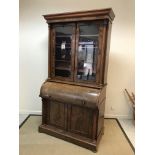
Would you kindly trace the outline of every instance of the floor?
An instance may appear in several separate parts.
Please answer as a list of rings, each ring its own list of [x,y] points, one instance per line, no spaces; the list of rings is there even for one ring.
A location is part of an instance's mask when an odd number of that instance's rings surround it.
[[[134,147],[135,147],[135,126],[133,120],[129,119],[119,119],[119,121],[123,129],[131,142]]]
[[[29,114],[19,114],[19,125],[25,120],[28,115]]]
[[[135,147],[135,127],[133,121],[134,120],[126,119],[119,119],[119,121],[121,125],[127,136],[131,142],[134,147]],[[28,115],[29,114],[20,114],[19,117],[19,122],[20,124],[19,125],[25,120]]]

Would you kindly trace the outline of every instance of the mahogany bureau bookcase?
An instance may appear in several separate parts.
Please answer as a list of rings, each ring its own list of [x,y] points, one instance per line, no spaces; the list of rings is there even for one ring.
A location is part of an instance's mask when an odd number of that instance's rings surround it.
[[[43,15],[48,25],[48,77],[41,87],[40,96],[42,99],[42,123],[39,127],[39,132],[45,133],[70,142],[94,151],[97,151],[98,145],[104,130],[103,131],[104,119],[104,113],[106,94],[108,60],[110,43],[110,39],[112,22],[115,16],[111,8],[106,9],[64,13]]]

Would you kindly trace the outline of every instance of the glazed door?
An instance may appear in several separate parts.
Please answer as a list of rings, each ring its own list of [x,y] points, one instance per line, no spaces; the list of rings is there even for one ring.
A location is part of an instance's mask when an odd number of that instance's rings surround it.
[[[77,24],[76,39],[76,49],[75,66],[76,70],[75,71],[75,81],[77,82],[81,82],[95,84],[98,82],[99,75],[98,73],[99,71],[98,58],[100,54],[99,49],[100,41],[99,43],[100,33],[99,34],[100,27],[100,23],[95,22],[87,23],[89,22],[85,22],[83,23],[79,23]]]
[[[53,63],[52,61],[53,69],[53,79],[71,81],[73,81],[74,60],[75,39],[75,24],[55,24],[57,25],[53,25],[53,30],[52,28],[53,34],[53,52],[52,58],[53,56]]]

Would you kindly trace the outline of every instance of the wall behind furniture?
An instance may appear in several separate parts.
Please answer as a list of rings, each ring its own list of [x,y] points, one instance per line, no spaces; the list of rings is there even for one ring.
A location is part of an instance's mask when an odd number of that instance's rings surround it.
[[[47,77],[47,70],[48,38],[48,27],[42,15],[47,14],[65,12],[96,9],[112,8],[116,16],[113,23],[112,30],[109,63],[108,75],[107,98],[106,103],[105,116],[110,117],[115,117],[132,118],[132,108],[130,103],[127,97],[124,92],[125,87],[130,91],[134,91],[134,24],[134,0],[76,0],[78,1],[72,0],[20,0],[20,28],[19,32],[20,36],[20,64],[19,68],[20,74],[20,97],[19,101],[20,105],[20,113],[41,113],[41,98],[39,98],[39,91],[41,85]]]

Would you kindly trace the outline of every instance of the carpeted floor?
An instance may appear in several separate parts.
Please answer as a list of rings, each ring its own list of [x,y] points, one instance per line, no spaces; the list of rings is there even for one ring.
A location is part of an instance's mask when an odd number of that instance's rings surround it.
[[[99,148],[97,153],[94,153],[91,151],[76,145],[57,138],[41,133],[38,132],[38,127],[41,123],[41,116],[30,116],[26,122],[24,123],[20,129],[20,138],[19,140],[20,144],[19,149],[20,155],[95,155],[93,154],[100,155],[134,155],[134,152],[128,141],[125,136],[120,127],[115,119],[105,119],[105,132],[100,142]]]

